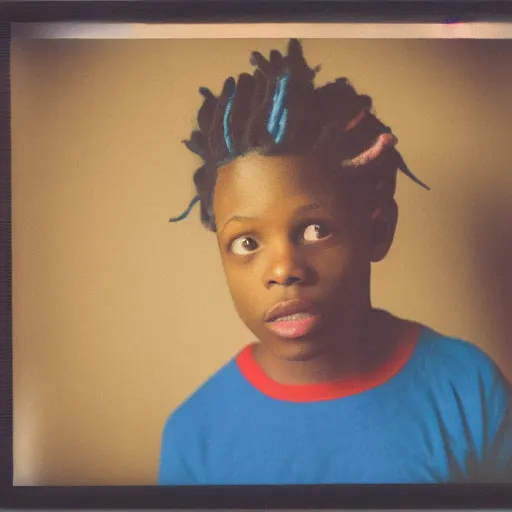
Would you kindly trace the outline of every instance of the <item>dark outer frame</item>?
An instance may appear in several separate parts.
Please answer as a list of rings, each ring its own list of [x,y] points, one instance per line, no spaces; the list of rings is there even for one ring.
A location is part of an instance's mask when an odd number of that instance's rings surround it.
[[[281,21],[294,22],[379,22],[406,22],[487,21],[496,21],[512,15],[512,2],[488,0],[377,0],[371,1],[359,0],[179,0],[156,1],[124,0],[56,0],[0,1],[0,20],[14,22],[74,21],[179,22],[207,23],[236,21],[245,23]]]
[[[389,1],[359,2],[328,0],[235,1],[222,2],[211,0],[172,0],[165,2],[119,0],[114,1],[21,1],[0,2],[0,507],[12,509],[238,509],[333,509],[430,509],[441,508],[475,509],[512,507],[512,485],[376,485],[194,487],[12,487],[13,474],[12,365],[12,288],[10,106],[10,50],[11,22],[47,22],[70,21],[206,23],[224,22],[366,22],[439,23],[471,21],[512,21],[512,2],[480,1]]]

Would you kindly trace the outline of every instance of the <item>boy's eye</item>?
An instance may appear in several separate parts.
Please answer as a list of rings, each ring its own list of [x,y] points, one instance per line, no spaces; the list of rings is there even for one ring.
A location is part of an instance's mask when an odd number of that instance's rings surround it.
[[[257,242],[253,239],[249,237],[240,237],[233,241],[230,248],[233,253],[237,255],[246,255],[256,250],[258,246]]]
[[[306,227],[303,233],[303,237],[306,242],[314,242],[328,237],[332,234],[325,227],[320,224],[311,224]]]

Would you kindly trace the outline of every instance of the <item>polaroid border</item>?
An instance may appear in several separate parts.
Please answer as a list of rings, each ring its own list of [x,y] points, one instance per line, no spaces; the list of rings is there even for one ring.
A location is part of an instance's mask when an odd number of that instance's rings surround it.
[[[508,1],[482,0],[350,0],[162,0],[52,0],[12,0],[0,3],[0,20],[12,22],[88,21],[142,22],[149,23],[158,22],[191,23],[240,22],[245,23],[268,22],[385,22],[442,22],[495,21],[512,16],[512,3]]]
[[[412,22],[435,23],[479,21],[503,21],[512,19],[512,2],[476,1],[427,2],[423,1],[381,2],[313,1],[264,1],[215,2],[211,0],[178,0],[165,2],[139,1],[20,1],[0,4],[0,333],[0,507],[12,509],[216,509],[384,509],[500,509],[512,507],[512,487],[505,485],[376,485],[350,486],[342,485],[318,486],[164,487],[13,487],[12,352],[12,297],[10,99],[10,43],[12,22],[57,22],[61,21],[210,23],[227,22],[255,23],[260,22]]]
[[[0,340],[0,486],[12,485],[13,450],[12,445],[13,432],[12,421],[13,408],[12,385],[13,370],[12,365],[12,265],[11,242],[11,158],[10,145],[11,141],[10,90],[10,50],[11,26],[7,23],[0,23],[0,331],[1,335]]]
[[[324,509],[382,510],[405,509],[510,509],[511,501],[510,485],[479,485],[470,487],[462,485],[359,485],[332,485],[306,486],[293,486],[181,487],[14,487],[3,496],[1,506],[10,509],[64,509],[68,510],[115,509],[133,510],[138,509],[194,509],[210,510],[245,509],[249,510],[278,509]]]

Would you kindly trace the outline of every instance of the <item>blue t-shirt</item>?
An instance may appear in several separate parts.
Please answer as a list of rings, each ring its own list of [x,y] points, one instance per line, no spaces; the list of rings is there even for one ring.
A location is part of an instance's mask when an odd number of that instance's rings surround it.
[[[423,326],[408,324],[411,328],[410,341],[393,360],[365,382],[335,385],[285,386],[272,381],[257,366],[248,347],[221,369],[170,415],[163,432],[159,475],[159,485],[340,484],[512,482],[512,412],[510,387],[498,368],[479,348],[467,342],[445,337]]]

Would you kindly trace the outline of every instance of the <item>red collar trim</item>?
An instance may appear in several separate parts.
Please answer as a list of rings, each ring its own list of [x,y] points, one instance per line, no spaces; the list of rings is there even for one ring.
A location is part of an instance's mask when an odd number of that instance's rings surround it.
[[[412,322],[404,322],[404,329],[401,342],[398,348],[391,358],[379,368],[363,376],[337,381],[323,383],[300,385],[287,385],[276,382],[267,375],[254,359],[252,351],[253,344],[249,345],[242,350],[236,358],[236,362],[243,376],[256,388],[269,397],[279,400],[297,402],[307,402],[337,399],[364,392],[383,384],[396,375],[406,364],[414,351],[419,335],[420,325]]]

